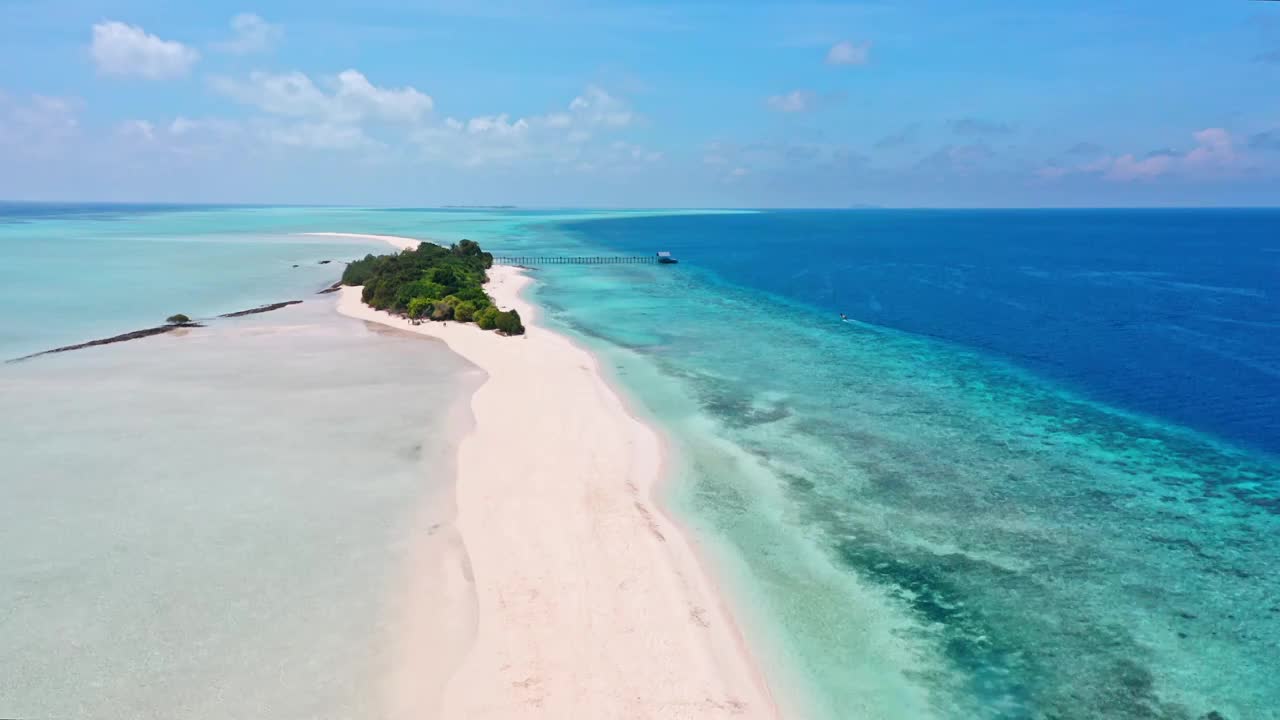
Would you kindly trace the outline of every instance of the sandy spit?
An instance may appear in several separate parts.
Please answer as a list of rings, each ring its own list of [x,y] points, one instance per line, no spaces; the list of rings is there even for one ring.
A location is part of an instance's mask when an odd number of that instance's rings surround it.
[[[471,571],[441,585],[456,601],[434,602],[431,607],[474,606],[475,639],[461,663],[438,691],[441,717],[451,719],[545,718],[594,720],[608,718],[777,718],[780,713],[759,669],[689,541],[653,498],[662,465],[662,445],[655,431],[631,415],[616,392],[602,379],[595,356],[538,323],[538,311],[519,294],[531,279],[515,268],[495,267],[487,289],[501,308],[517,308],[528,330],[524,337],[503,337],[470,324],[416,324],[363,305],[358,287],[342,287],[337,308],[345,315],[438,338],[489,376],[472,398],[475,429],[459,443],[456,527]],[[385,240],[402,249],[420,241],[390,236],[310,233]]]

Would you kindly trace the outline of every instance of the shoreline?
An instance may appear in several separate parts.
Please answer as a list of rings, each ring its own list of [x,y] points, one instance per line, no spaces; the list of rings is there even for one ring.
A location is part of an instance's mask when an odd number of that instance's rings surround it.
[[[342,287],[337,303],[340,314],[439,339],[488,375],[470,401],[475,426],[457,447],[456,524],[473,574],[478,623],[474,644],[445,686],[441,717],[780,717],[776,703],[692,537],[665,512],[657,495],[667,463],[664,437],[636,417],[601,373],[597,356],[540,324],[537,309],[520,295],[531,279],[515,268],[492,268],[487,289],[501,308],[515,307],[526,321],[526,336],[508,338],[461,323],[417,325],[361,304],[359,288]],[[382,239],[403,250],[419,241],[399,237],[330,233],[324,235]]]
[[[424,241],[399,236],[376,234],[336,232],[301,232],[293,234],[298,236],[313,237],[345,238],[383,241],[400,250],[414,249]]]

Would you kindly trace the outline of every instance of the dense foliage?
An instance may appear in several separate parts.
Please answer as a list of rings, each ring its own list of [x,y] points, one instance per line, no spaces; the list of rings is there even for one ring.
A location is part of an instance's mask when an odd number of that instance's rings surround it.
[[[483,288],[487,269],[492,266],[492,254],[483,251],[475,241],[464,240],[448,248],[424,242],[413,250],[406,250],[396,255],[368,256],[347,266],[342,278],[343,285],[363,285],[362,300],[372,307],[413,318],[443,321],[474,322],[480,327],[512,335],[523,334],[524,328],[516,311],[499,311]]]

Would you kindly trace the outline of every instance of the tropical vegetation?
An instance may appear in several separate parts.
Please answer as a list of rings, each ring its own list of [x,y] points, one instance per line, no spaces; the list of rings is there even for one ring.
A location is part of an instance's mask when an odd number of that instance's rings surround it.
[[[524,328],[516,310],[499,311],[483,287],[494,258],[474,241],[464,240],[447,248],[429,243],[422,243],[417,248],[392,255],[369,256],[348,265],[342,277],[343,285],[363,286],[362,300],[371,307],[418,320],[473,322],[483,329],[493,329],[508,335],[522,335]]]

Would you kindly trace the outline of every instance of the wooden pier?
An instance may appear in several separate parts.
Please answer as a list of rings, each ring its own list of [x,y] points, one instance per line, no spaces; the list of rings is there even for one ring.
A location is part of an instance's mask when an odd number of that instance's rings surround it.
[[[606,265],[629,264],[671,264],[671,260],[656,256],[495,256],[493,260],[495,265],[523,266],[528,267],[551,265]]]

